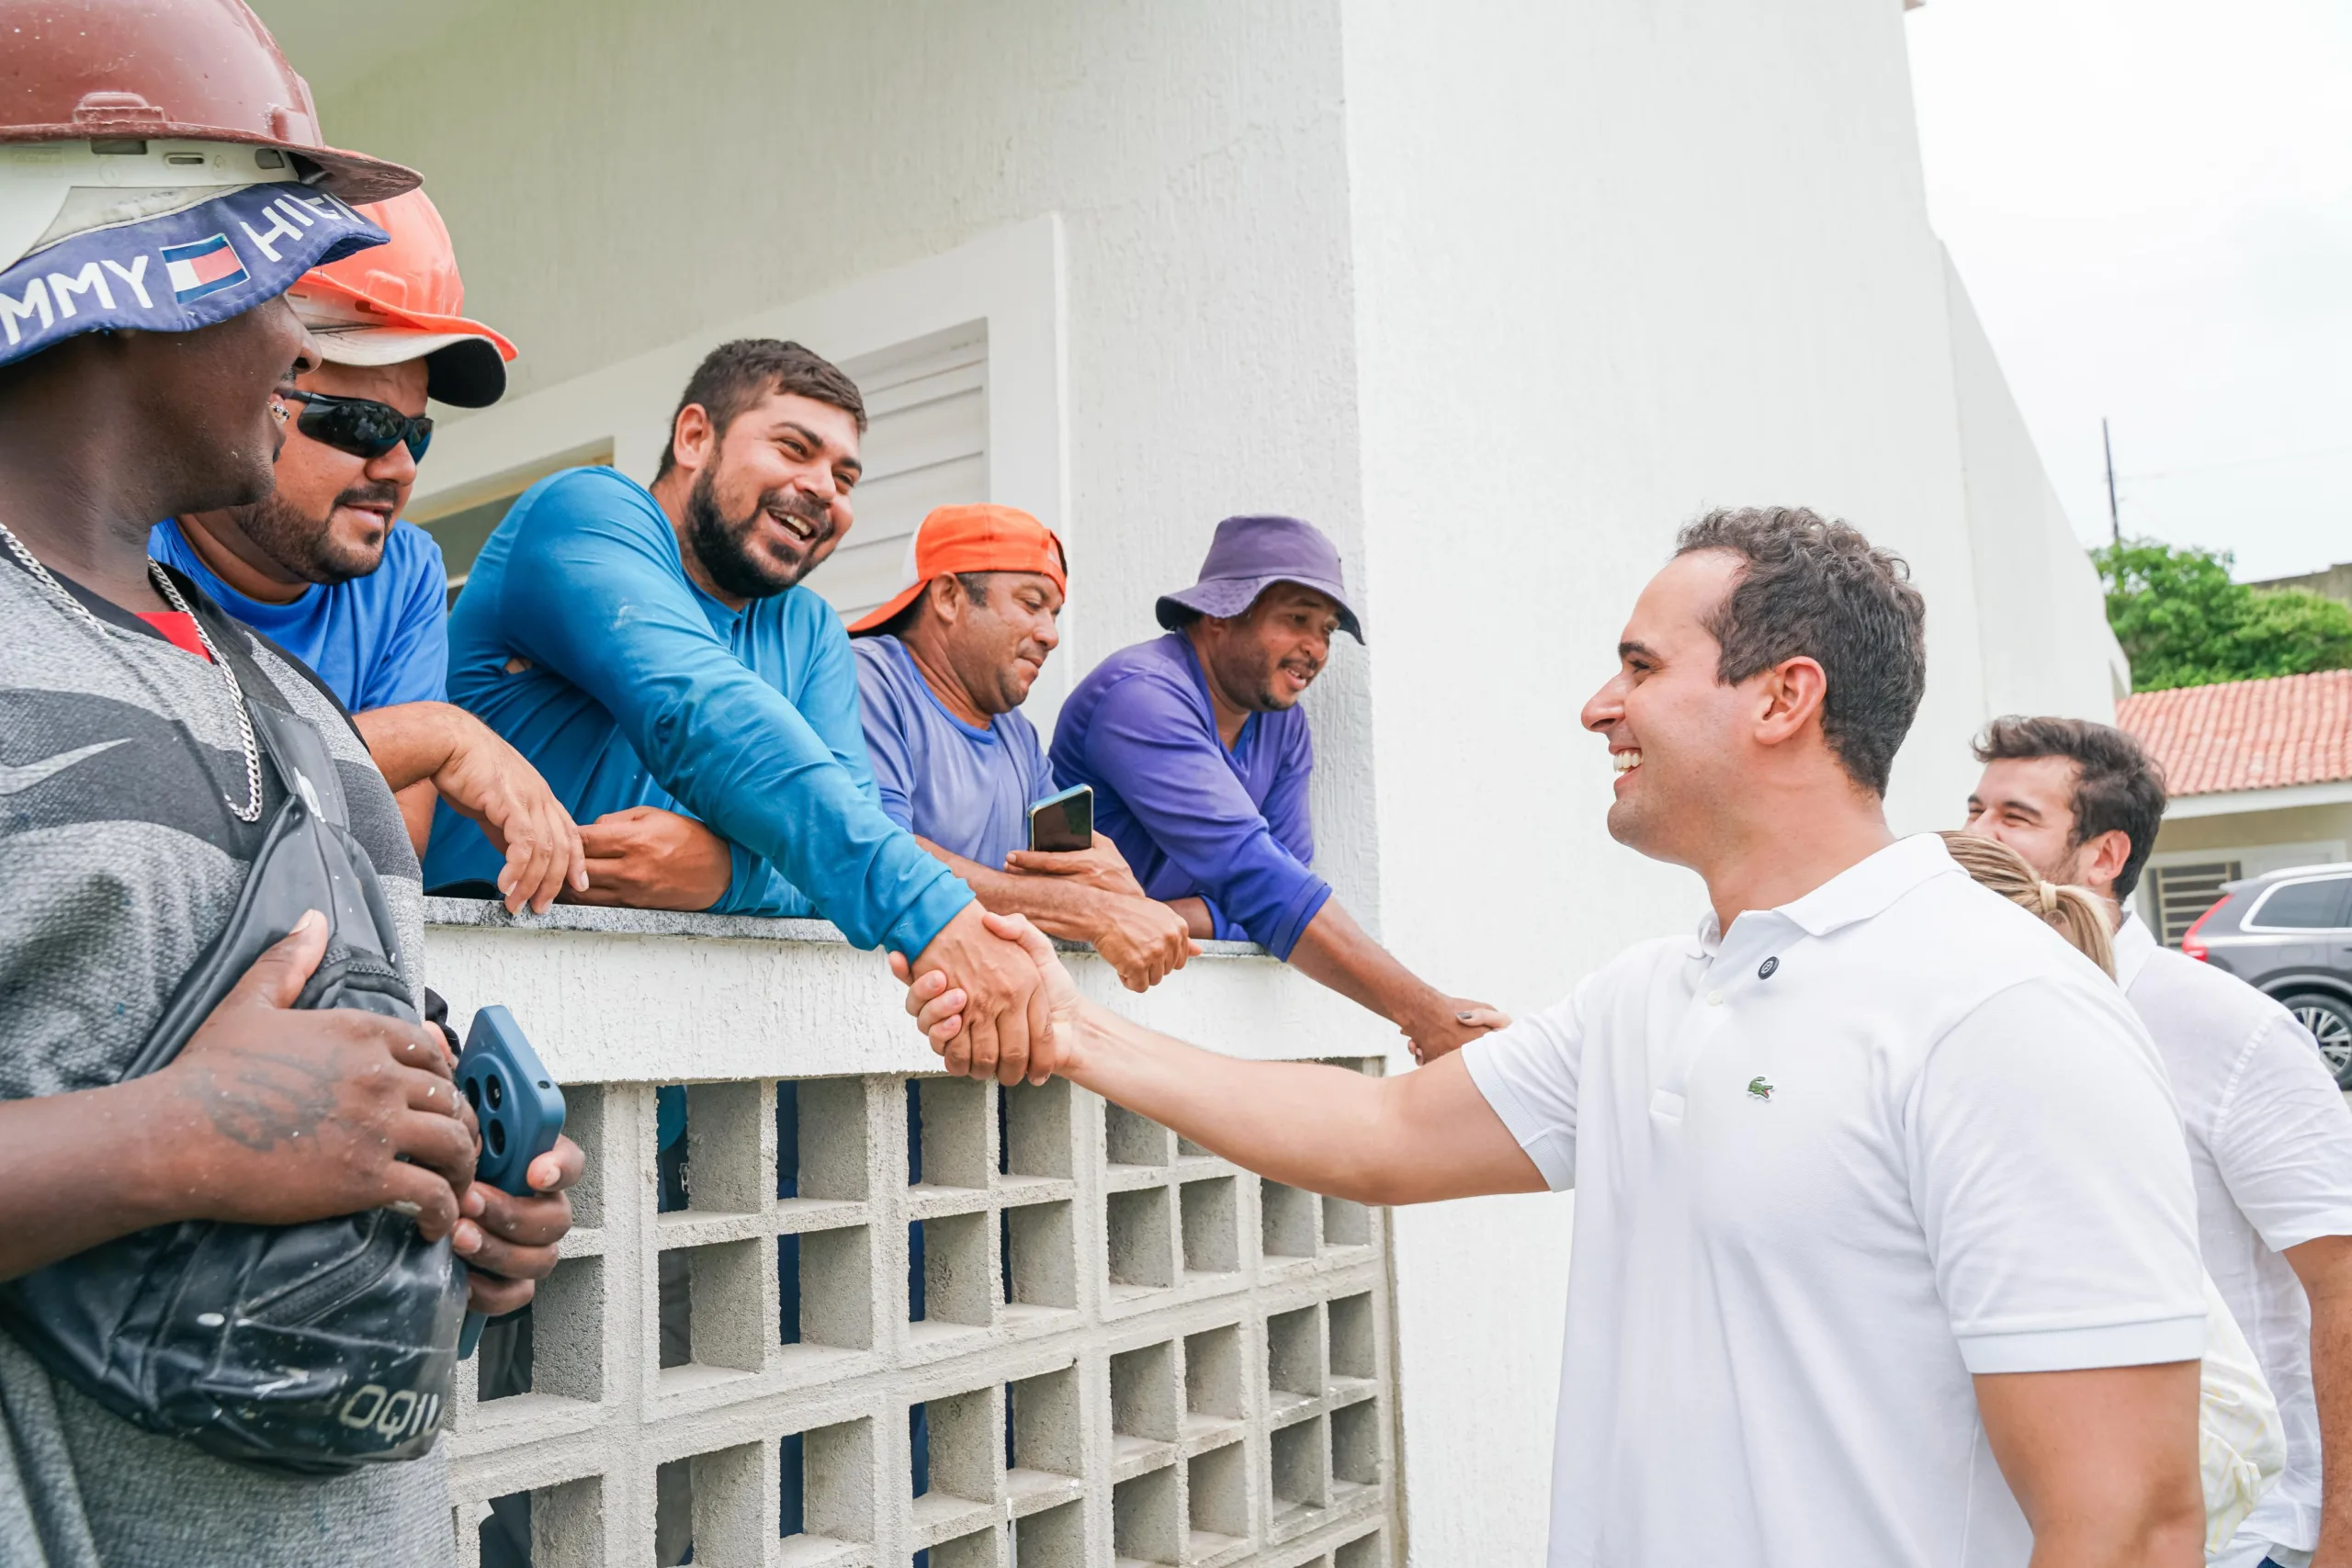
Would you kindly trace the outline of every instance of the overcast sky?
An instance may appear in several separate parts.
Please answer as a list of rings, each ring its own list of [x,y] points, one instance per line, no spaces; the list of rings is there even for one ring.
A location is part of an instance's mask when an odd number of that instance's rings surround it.
[[[2097,543],[2109,530],[2098,420],[2112,422],[2123,532],[2235,551],[2241,580],[2305,571],[2352,558],[2352,3],[2322,0],[1931,0],[1906,17],[1932,218],[1956,261],[2077,533]]]

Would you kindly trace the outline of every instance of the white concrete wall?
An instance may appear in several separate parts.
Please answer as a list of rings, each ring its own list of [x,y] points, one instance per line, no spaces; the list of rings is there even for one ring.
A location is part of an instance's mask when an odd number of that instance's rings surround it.
[[[1897,6],[1890,0],[1600,0],[1578,6],[1346,0],[1249,6],[1018,0],[989,6],[513,0],[321,98],[334,137],[422,166],[458,239],[474,308],[521,341],[520,393],[1054,212],[1064,231],[1070,536],[1077,580],[1065,656],[1080,665],[1150,631],[1150,598],[1190,575],[1215,518],[1245,508],[1295,511],[1333,534],[1366,594],[1372,649],[1344,646],[1317,694],[1317,837],[1343,896],[1431,979],[1521,1010],[1549,1004],[1628,938],[1695,919],[1697,885],[1607,840],[1602,749],[1575,727],[1632,598],[1685,520],[1712,505],[1790,501],[1846,516],[1908,556],[1931,602],[1931,689],[1891,800],[1900,828],[1948,826],[1972,774],[1966,738],[1998,708],[2094,712],[2108,672],[2094,603],[2064,584],[2064,526],[1926,220]],[[1542,1541],[1570,1202],[1527,1198],[1399,1214],[1394,1228],[1408,1549],[1427,1567],[1533,1561]],[[1379,1051],[1394,1037],[1366,1020],[1311,1052]]]
[[[1985,705],[1990,713],[2035,712],[2113,722],[2116,702],[2130,690],[2129,664],[2104,616],[2104,589],[2051,485],[1998,363],[1958,274],[1945,258],[1970,526],[1985,629],[1982,643]]]

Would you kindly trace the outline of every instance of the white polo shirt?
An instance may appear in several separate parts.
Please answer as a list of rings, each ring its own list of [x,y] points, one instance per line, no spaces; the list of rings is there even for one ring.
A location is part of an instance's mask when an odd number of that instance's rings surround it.
[[[2309,1307],[2299,1279],[2280,1252],[2319,1236],[2352,1235],[2352,1116],[2310,1036],[2278,1002],[2231,975],[2158,945],[2144,924],[2132,916],[2115,936],[2118,979],[2154,1042],[2168,1074],[2188,1138],[2204,1263],[2251,1347],[2278,1403],[2287,1440],[2287,1467],[2278,1483],[2242,1527],[2227,1562],[2301,1561],[2317,1543],[2322,1503],[2320,1436],[2311,1373]]]
[[[1577,1190],[1556,1443],[1550,1562],[1556,1568],[2024,1567],[2032,1542],[1980,1427],[1971,1375],[2195,1360],[2206,1336],[2193,1191],[2177,1114],[2153,1047],[2113,983],[2042,923],[1973,882],[1932,835],[1900,840],[1788,906],[1740,915],[1727,934],[1646,942],[1586,980],[1568,1001],[1464,1048],[1471,1077],[1553,1188]]]

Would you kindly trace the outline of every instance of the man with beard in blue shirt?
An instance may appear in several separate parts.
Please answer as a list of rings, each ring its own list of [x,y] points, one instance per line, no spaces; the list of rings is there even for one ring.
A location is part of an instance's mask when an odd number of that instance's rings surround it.
[[[1038,982],[1018,947],[985,931],[969,888],[880,810],[861,730],[854,661],[839,618],[801,580],[831,554],[851,525],[865,411],[855,385],[835,367],[797,343],[742,339],[714,349],[689,380],[650,490],[605,467],[570,469],[540,481],[520,497],[482,549],[451,617],[450,694],[530,760],[584,829],[592,901],[829,919],[858,947],[884,947],[978,988],[985,1022],[971,1059],[1012,1083],[1025,1074]],[[497,858],[475,825],[442,809],[425,859],[427,887],[458,887],[487,878]]]

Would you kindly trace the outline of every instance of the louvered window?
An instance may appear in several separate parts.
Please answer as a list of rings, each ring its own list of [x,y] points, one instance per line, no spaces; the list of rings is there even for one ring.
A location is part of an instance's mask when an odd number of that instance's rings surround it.
[[[2161,937],[2166,946],[2177,948],[2189,927],[2221,898],[2223,885],[2242,876],[2241,861],[2231,859],[2175,864],[2153,869],[2150,873],[2161,921]]]
[[[983,322],[847,361],[842,367],[858,383],[870,423],[862,445],[864,474],[854,494],[854,525],[841,547],[808,582],[846,617],[854,617],[887,599],[899,581],[910,538],[922,518],[937,506],[989,501],[987,340]]]

